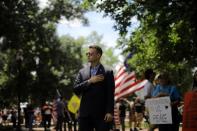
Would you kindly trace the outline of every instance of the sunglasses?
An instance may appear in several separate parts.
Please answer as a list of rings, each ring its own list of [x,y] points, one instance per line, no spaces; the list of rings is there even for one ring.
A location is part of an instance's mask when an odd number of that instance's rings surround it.
[[[93,53],[88,52],[87,51],[86,56],[93,56],[95,54]]]

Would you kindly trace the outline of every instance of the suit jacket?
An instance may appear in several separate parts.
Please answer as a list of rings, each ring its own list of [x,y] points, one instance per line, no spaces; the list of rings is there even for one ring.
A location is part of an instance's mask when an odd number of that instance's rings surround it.
[[[89,85],[88,80],[91,76],[90,70],[90,66],[87,66],[80,70],[76,78],[74,87],[74,91],[76,94],[81,96],[81,102],[79,112],[79,116],[82,117],[96,117],[96,118],[100,117],[104,118],[104,117],[106,113],[111,113],[113,116],[114,106],[114,91],[115,85],[114,80],[113,71],[106,68],[101,64],[99,67],[97,72],[96,75],[101,74],[105,75],[104,76],[104,80],[103,81],[92,84],[90,84]]]

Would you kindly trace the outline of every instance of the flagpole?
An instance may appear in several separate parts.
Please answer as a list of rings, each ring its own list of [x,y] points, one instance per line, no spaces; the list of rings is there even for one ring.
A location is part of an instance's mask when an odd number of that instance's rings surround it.
[[[58,89],[56,89],[57,94],[60,98],[61,96],[61,95]]]

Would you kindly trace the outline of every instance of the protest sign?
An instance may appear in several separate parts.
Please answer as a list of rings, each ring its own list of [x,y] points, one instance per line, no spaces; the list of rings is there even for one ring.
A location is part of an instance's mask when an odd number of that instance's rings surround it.
[[[147,99],[145,105],[146,103],[146,108],[148,109],[150,121],[151,124],[172,124],[172,119],[171,106],[170,104],[171,102],[169,97],[161,97],[157,98]]]

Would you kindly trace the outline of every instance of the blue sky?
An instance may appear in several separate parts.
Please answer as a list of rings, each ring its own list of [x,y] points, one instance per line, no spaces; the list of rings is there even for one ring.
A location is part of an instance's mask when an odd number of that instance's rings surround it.
[[[81,37],[79,36],[84,36],[84,37],[88,36],[91,32],[96,31],[98,34],[103,36],[103,41],[101,41],[107,45],[107,46],[111,47],[115,47],[115,44],[118,37],[118,32],[113,29],[114,21],[112,20],[108,17],[103,17],[103,14],[99,13],[95,12],[89,12],[85,14],[85,15],[89,21],[89,26],[83,26],[80,21],[81,20],[68,21],[64,19],[60,20],[60,21],[57,25],[57,32],[58,36],[60,36],[68,34],[73,37],[76,38]],[[47,6],[48,0],[38,0],[40,8],[44,8]]]
[[[91,32],[96,31],[98,34],[103,36],[102,43],[109,47],[115,47],[116,45],[116,41],[119,36],[118,37],[118,32],[114,30],[113,26],[115,21],[114,21],[109,17],[103,17],[103,14],[101,13],[93,12],[93,11],[85,14],[85,15],[89,21],[89,26],[83,26],[81,22],[77,19],[73,21],[68,21],[65,19],[60,20],[58,24],[57,25],[57,32],[58,36],[66,35],[68,34],[73,37],[76,38],[81,37],[79,36],[84,36],[84,37],[88,36]],[[41,3],[38,5],[42,8],[46,7],[47,5],[48,0],[37,0]],[[136,19],[137,18],[132,18],[133,24],[130,29],[132,30],[139,25]],[[117,49],[115,49],[115,54],[117,54],[121,57],[119,58],[120,60],[122,59],[121,55],[119,55],[121,52],[121,50]]]
[[[81,20],[68,21],[64,19],[60,20],[60,21],[57,25],[57,32],[58,36],[60,36],[68,34],[73,37],[76,38],[77,38],[81,36],[87,37],[86,36],[90,35],[91,32],[95,31],[100,35],[102,35],[102,43],[109,47],[115,47],[116,45],[116,40],[117,40],[119,36],[117,31],[115,31],[113,27],[114,23],[114,22],[111,18],[107,17],[103,17],[103,15],[104,14],[93,11],[95,12],[89,12],[85,14],[85,15],[89,22],[89,25],[84,27],[80,21]],[[121,50],[117,48],[114,51],[115,54],[119,56],[119,60],[122,61],[123,61],[123,57],[119,54],[121,54]]]
[[[115,44],[118,37],[118,32],[113,29],[114,21],[112,20],[108,17],[103,17],[103,14],[95,12],[89,12],[84,15],[88,18],[89,22],[89,26],[83,26],[79,20],[70,21],[62,20],[60,22],[57,26],[57,34],[60,36],[67,34],[68,34],[76,38],[80,36],[88,36],[92,31],[96,31],[98,34],[103,36],[103,41],[106,45],[111,47],[115,47]]]

